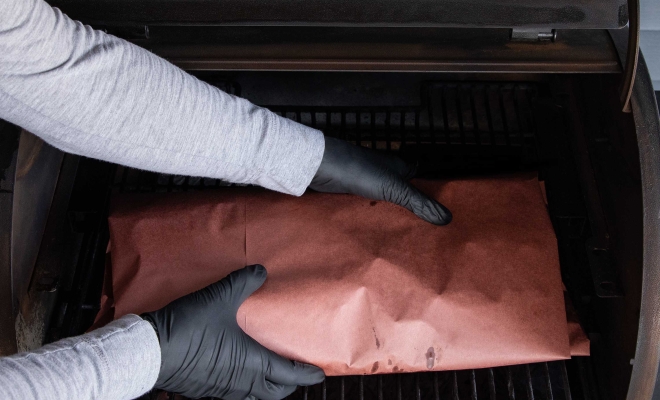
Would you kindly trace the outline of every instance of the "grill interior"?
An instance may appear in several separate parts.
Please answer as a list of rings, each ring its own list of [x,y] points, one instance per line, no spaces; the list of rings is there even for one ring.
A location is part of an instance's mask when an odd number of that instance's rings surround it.
[[[525,170],[536,170],[548,189],[549,210],[558,238],[563,279],[571,294],[589,292],[580,262],[588,233],[589,222],[581,196],[570,151],[560,151],[568,146],[566,130],[561,123],[565,118],[562,109],[548,106],[550,94],[545,84],[524,82],[448,82],[419,79],[412,93],[391,96],[384,102],[377,90],[356,100],[332,102],[332,94],[321,100],[308,100],[304,95],[277,100],[271,95],[260,95],[248,81],[248,90],[243,91],[240,78],[209,79],[213,84],[230,93],[247,98],[270,109],[278,114],[321,130],[327,135],[340,138],[359,145],[397,154],[408,161],[418,163],[419,176],[432,177],[471,174],[494,174]],[[231,184],[212,179],[165,175],[136,170],[88,159],[81,159],[69,209],[68,255],[64,262],[73,266],[62,280],[62,287],[48,340],[82,333],[90,326],[98,310],[108,238],[106,216],[112,192],[167,192],[207,190]],[[358,399],[416,399],[599,399],[589,359],[577,357],[573,360],[476,370],[370,376],[330,377],[322,384],[297,390],[290,398],[333,400]],[[577,302],[576,306],[586,328],[590,332],[589,312]],[[144,398],[175,398],[175,395],[153,392]]]

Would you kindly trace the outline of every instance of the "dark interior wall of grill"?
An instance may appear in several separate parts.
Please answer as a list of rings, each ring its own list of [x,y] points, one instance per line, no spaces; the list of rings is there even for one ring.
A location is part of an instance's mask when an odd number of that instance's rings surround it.
[[[593,76],[579,79],[568,79],[554,86],[555,94],[566,111],[567,131],[574,160],[579,169],[584,202],[589,212],[591,235],[586,243],[587,258],[583,260],[589,267],[590,280],[582,280],[583,284],[594,288],[596,296],[581,299],[586,317],[592,319],[595,327],[592,336],[592,361],[601,380],[599,384],[603,398],[622,399],[626,397],[629,379],[635,355],[640,308],[643,272],[642,259],[643,230],[642,223],[642,195],[638,148],[632,115],[617,112],[616,91],[617,83],[613,78]],[[613,297],[598,291],[611,284],[617,286],[619,293]],[[607,257],[594,257],[593,253],[599,248],[607,248]]]
[[[16,156],[21,129],[0,119],[0,301],[3,305],[0,309],[0,354],[10,354],[16,351],[16,336],[12,329],[15,315],[14,308],[16,301],[13,295],[12,286],[11,255],[12,216],[14,181],[16,170]]]

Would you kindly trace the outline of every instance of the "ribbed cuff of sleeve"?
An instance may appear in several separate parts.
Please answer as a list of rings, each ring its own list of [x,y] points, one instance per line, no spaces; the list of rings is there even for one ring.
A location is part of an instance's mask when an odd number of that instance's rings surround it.
[[[101,343],[97,347],[107,362],[107,387],[111,393],[107,398],[133,398],[138,397],[152,389],[160,372],[161,360],[161,351],[157,336],[151,324],[135,314],[129,314],[94,332],[99,334],[90,340],[99,339]]]
[[[155,383],[160,370],[161,357],[159,344],[154,330],[148,322],[135,315],[127,315],[103,327],[80,336],[63,339],[31,352],[0,358],[0,398],[5,399],[107,399],[120,400],[136,398],[150,390]]]
[[[267,158],[263,162],[263,172],[256,181],[258,185],[281,192],[298,196],[303,194],[311,182],[321,163],[325,149],[325,140],[322,132],[288,119],[271,114],[274,120],[269,121],[272,127],[278,134],[265,135],[264,142],[261,147],[265,150],[255,158],[259,159],[262,155]]]

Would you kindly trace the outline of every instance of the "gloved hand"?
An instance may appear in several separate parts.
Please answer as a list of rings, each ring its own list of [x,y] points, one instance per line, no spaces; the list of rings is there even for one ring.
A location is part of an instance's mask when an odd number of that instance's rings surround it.
[[[449,223],[452,218],[451,212],[445,207],[410,185],[408,181],[415,174],[415,168],[408,165],[399,158],[383,154],[333,138],[325,137],[325,151],[320,166],[309,187],[320,192],[356,194],[374,200],[385,200],[404,207],[411,211],[424,220],[437,225],[444,225]]]
[[[311,385],[323,381],[324,375],[322,370],[314,366],[288,360],[266,349],[242,331],[236,321],[236,313],[242,302],[262,285],[268,273],[262,265],[252,265],[236,271],[214,284],[176,300],[158,311],[147,313],[141,316],[154,325],[160,340],[162,362],[160,371],[155,387],[194,398],[210,396],[230,400],[243,400],[254,397],[264,400],[278,400],[291,394],[298,385]]]

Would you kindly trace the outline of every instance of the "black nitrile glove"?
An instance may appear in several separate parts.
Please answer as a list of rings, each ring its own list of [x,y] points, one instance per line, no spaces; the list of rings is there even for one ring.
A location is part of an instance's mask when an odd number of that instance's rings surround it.
[[[414,175],[415,169],[396,157],[380,153],[333,138],[325,137],[325,151],[320,166],[309,187],[317,191],[335,193],[349,193],[375,200],[384,200],[404,207],[411,211],[424,220],[437,225],[444,225],[449,223],[452,218],[451,212],[445,207],[436,201],[430,198],[409,184],[408,180]]]
[[[252,265],[236,271],[220,281],[171,303],[162,309],[141,316],[153,324],[159,337],[161,350],[161,368],[155,387],[192,398],[217,397],[227,400],[244,400],[249,397],[265,400],[279,400],[291,394],[298,385],[311,385],[323,381],[325,375],[321,369],[311,365],[290,361],[266,349],[242,331],[236,321],[236,313],[242,302],[263,284],[268,273],[262,265]]]

